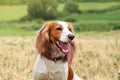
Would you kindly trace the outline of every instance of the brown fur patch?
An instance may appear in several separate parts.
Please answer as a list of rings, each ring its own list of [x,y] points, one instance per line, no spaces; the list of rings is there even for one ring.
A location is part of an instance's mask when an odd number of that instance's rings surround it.
[[[72,69],[70,65],[68,65],[68,79],[66,80],[73,80],[73,78],[74,74]]]

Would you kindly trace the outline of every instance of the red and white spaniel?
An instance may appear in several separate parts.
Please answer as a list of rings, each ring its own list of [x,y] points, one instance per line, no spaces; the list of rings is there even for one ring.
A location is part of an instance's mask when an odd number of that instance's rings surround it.
[[[34,79],[37,80],[81,80],[73,71],[71,67],[72,60],[75,52],[75,43],[73,39],[74,39],[73,28],[71,24],[67,22],[59,21],[51,21],[53,22],[48,22],[43,25],[38,34],[36,40],[36,47],[39,53],[36,60],[34,67]]]

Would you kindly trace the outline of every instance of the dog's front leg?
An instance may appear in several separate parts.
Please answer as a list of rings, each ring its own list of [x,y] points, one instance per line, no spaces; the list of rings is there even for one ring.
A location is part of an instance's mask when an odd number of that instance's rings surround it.
[[[68,64],[64,67],[64,71],[62,73],[62,80],[67,80],[68,78]]]
[[[62,73],[62,80],[67,80],[68,76],[67,71],[66,73]]]

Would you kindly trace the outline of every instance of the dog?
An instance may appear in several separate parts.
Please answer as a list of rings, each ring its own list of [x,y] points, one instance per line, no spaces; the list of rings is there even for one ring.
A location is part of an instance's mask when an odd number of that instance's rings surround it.
[[[38,50],[39,54],[38,53],[37,58],[34,65],[34,80],[81,80],[73,71],[71,67],[73,57],[75,53],[75,48],[76,50],[74,38],[75,36],[73,32],[73,28],[71,24],[72,23],[61,21],[50,21],[52,22],[47,22],[43,25],[39,31],[37,36],[36,39],[36,49]]]

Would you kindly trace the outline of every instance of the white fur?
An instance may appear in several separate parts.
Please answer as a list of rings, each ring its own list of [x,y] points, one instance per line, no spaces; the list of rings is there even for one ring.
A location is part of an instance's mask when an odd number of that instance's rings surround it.
[[[40,53],[37,57],[34,67],[34,72],[35,80],[43,80],[41,79],[46,80],[67,80],[68,74],[68,63],[66,62],[62,63],[64,62],[59,61],[55,62],[47,59],[43,56],[42,57]],[[44,78],[46,79],[43,79]]]
[[[61,34],[60,40],[63,42],[68,42],[69,41],[68,36],[69,34],[73,34],[73,33],[69,31],[68,26],[68,24],[67,23],[62,21],[58,21],[59,24],[63,26],[63,30]]]
[[[61,62],[54,62],[49,60],[42,56],[40,55],[42,54],[38,54],[36,61],[34,65],[34,80],[67,80],[68,74],[68,64],[66,61],[65,63]],[[74,72],[74,76],[73,80],[81,80]]]
[[[77,76],[78,75],[74,73],[74,77],[73,80],[82,80]]]

